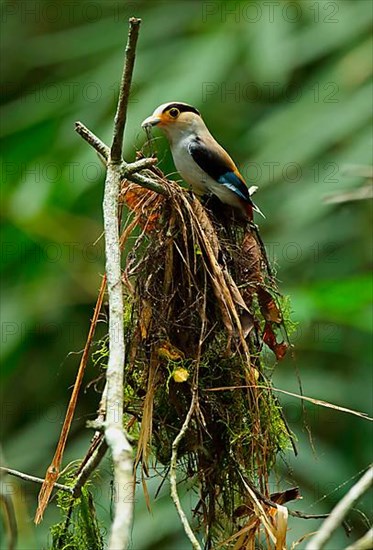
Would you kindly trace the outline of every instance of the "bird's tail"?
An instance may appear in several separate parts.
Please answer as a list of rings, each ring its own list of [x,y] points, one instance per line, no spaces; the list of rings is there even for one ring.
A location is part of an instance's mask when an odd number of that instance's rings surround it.
[[[264,219],[266,218],[265,216],[259,208],[252,200],[252,195],[254,195],[258,189],[258,187],[256,186],[252,186],[248,188],[249,193],[251,206],[251,209],[259,213]],[[251,218],[252,216],[252,211],[251,213]]]
[[[252,204],[252,209],[258,213],[265,219],[266,217],[263,213],[258,206],[253,203]]]
[[[264,219],[266,218],[262,211],[259,208],[251,199],[250,202],[246,202],[245,207],[246,207],[246,211],[249,218],[251,221],[253,218],[253,211],[254,211],[260,214]]]

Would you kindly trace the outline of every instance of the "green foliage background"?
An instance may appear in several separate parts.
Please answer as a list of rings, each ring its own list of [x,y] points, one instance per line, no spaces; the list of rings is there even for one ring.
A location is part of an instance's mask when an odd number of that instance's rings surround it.
[[[373,5],[370,0],[251,2],[144,1],[125,3],[109,0],[64,3],[23,0],[2,2],[2,296],[1,375],[3,448],[7,465],[35,475],[43,476],[53,454],[104,267],[101,208],[104,172],[96,156],[73,131],[74,120],[81,120],[109,143],[129,16],[143,17],[125,143],[126,156],[129,161],[145,140],[139,124],[161,103],[176,99],[197,105],[213,134],[230,152],[249,183],[260,187],[256,200],[267,219],[257,219],[271,259],[276,262],[281,289],[290,296],[298,329],[293,338],[296,352],[278,366],[274,381],[279,388],[299,393],[296,373],[299,369],[304,394],[369,413],[372,403],[371,290],[372,208],[370,200],[328,203],[325,197],[359,189],[365,182],[360,176],[346,173],[346,165],[372,165],[372,137],[370,119],[372,103],[372,43],[370,32]],[[280,396],[291,426],[299,438],[300,457],[280,460],[274,480],[283,488],[298,483],[305,499],[295,506],[309,513],[327,513],[371,460],[372,442],[369,422],[337,411],[306,405],[306,418],[315,445],[312,450],[299,400]],[[132,548],[170,550],[188,548],[165,486],[149,515],[138,491]],[[47,548],[48,528],[59,516],[52,503],[40,528],[33,527],[37,487],[7,480],[6,491],[14,493],[20,532],[19,549]],[[91,434],[84,428],[86,420],[94,417],[99,397],[92,385],[82,393],[64,462],[83,457]],[[110,462],[106,462],[95,484],[99,518],[107,528],[110,523]],[[353,539],[365,531],[372,504],[367,497],[352,514]],[[290,541],[318,527],[319,521],[291,521]],[[156,141],[162,168],[167,174],[175,171],[164,137]],[[348,543],[342,530],[332,539],[329,549],[343,548]],[[91,363],[86,374],[87,383],[98,375]],[[152,494],[159,483],[155,478],[149,483]],[[185,506],[194,498],[186,494]]]

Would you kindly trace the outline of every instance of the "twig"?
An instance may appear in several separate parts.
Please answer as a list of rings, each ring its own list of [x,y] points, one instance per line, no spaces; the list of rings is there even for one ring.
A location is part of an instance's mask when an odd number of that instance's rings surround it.
[[[109,147],[104,143],[83,124],[78,120],[75,124],[75,131],[90,145],[107,161],[109,157],[110,151]]]
[[[43,517],[43,514],[48,504],[55,483],[58,478],[63,455],[74,414],[79,393],[80,388],[82,383],[86,366],[88,361],[89,353],[102,304],[106,286],[106,276],[103,276],[100,289],[86,342],[73,389],[68,406],[57,447],[52,461],[46,473],[45,479],[38,496],[38,507],[35,515],[34,522],[39,525]]]
[[[164,187],[150,178],[141,174],[138,173],[134,174],[128,175],[128,179],[139,185],[155,192],[168,197],[168,193],[165,187]],[[123,175],[126,175],[125,171]]]
[[[39,484],[44,484],[44,479],[23,473],[16,470],[4,467],[0,467],[0,471],[12,476],[19,478],[25,481],[33,482]],[[66,492],[73,493],[73,488],[68,486],[57,483],[53,486],[58,489]]]
[[[82,488],[88,479],[91,474],[98,466],[105,454],[107,450],[107,444],[100,434],[101,437],[98,441],[97,446],[88,459],[85,463],[78,475],[73,489],[73,494],[74,498],[78,498],[80,496]]]
[[[121,279],[119,236],[117,215],[118,209],[118,199],[120,187],[120,178],[119,167],[109,161],[108,166],[105,185],[105,192],[103,204],[105,235],[106,269],[108,284],[109,312],[109,357],[106,375],[107,385],[105,436],[112,453],[114,465],[114,477],[117,490],[121,492],[132,486],[132,449],[123,430],[123,372],[125,357],[123,318],[123,301]],[[112,526],[109,546],[110,550],[123,550],[127,547],[132,518],[132,503],[127,501],[119,493],[116,505],[114,520]]]
[[[118,202],[121,182],[122,150],[122,142],[134,62],[136,45],[140,23],[140,19],[130,18],[129,23],[129,29],[125,60],[114,130],[113,140],[107,166],[103,207],[105,238],[106,270],[108,285],[109,311],[109,356],[106,376],[107,382],[105,437],[112,454],[114,467],[114,479],[117,495],[114,518],[111,528],[109,543],[109,550],[123,550],[128,547],[133,511],[133,499],[128,498],[128,492],[132,490],[133,484],[133,468],[132,449],[123,427],[123,371],[125,360],[125,352],[123,318],[124,313],[121,274],[121,259],[118,220]]]
[[[249,486],[258,499],[268,506],[277,509],[279,504],[269,498],[268,498],[259,490],[254,486],[250,480],[248,480],[242,467],[239,463],[235,460],[239,470],[241,477],[245,484]],[[311,520],[328,518],[331,514],[307,514],[301,511],[296,510],[292,510],[288,508],[288,513],[290,516],[302,519]],[[349,532],[347,525],[343,521],[343,526],[346,532]]]
[[[96,431],[93,437],[89,448],[79,467],[79,468],[73,489],[73,497],[67,510],[63,529],[60,535],[60,539],[63,540],[68,530],[70,523],[74,506],[75,506],[75,499],[80,497],[84,485],[93,471],[97,468],[107,449],[107,444],[101,431]],[[93,423],[99,424],[102,429],[105,416],[101,408],[101,403],[98,414],[96,419]],[[85,426],[90,427],[90,423],[88,421]],[[103,393],[105,393],[105,388]]]
[[[330,514],[307,514],[301,511],[293,510],[289,510],[289,515],[290,515],[297,518],[304,519],[323,519],[327,518]],[[271,500],[269,503],[272,506]]]
[[[354,504],[373,484],[373,466],[370,466],[364,475],[360,479],[337,504],[329,516],[321,526],[317,533],[306,546],[306,550],[319,550],[323,548],[333,533],[341,523],[343,519],[349,510]]]
[[[127,110],[135,59],[137,42],[141,20],[133,17],[129,21],[129,29],[127,43],[125,53],[125,59],[124,68],[121,81],[117,110],[115,117],[113,139],[111,150],[111,160],[113,163],[117,163],[121,162],[122,154],[122,144],[127,114]]]
[[[105,454],[107,449],[107,445],[101,433],[96,432],[93,438],[90,446],[79,468],[75,483],[72,489],[72,498],[68,509],[66,513],[64,525],[63,529],[60,535],[60,539],[63,540],[68,531],[71,520],[72,514],[75,504],[75,500],[81,496],[83,486],[87,481],[92,472],[96,469]]]
[[[156,164],[157,159],[152,157],[146,158],[128,164],[123,162],[121,165],[121,179],[127,178],[141,186],[162,195],[167,196],[167,191],[164,186],[161,185],[149,177],[143,174],[139,174],[138,172],[147,168],[150,168]],[[106,162],[108,161],[110,153],[110,148],[105,144],[91,131],[81,122],[77,121],[75,124],[75,130],[85,141],[95,149]]]
[[[127,164],[124,172],[124,176],[127,177],[134,173],[151,167],[158,163],[158,159],[154,157],[150,157],[148,158],[143,158],[129,164]]]
[[[276,545],[277,550],[277,538],[275,533],[271,522],[265,510],[261,504],[260,500],[265,501],[259,497],[259,491],[255,489],[251,482],[247,481],[246,476],[242,474],[242,469],[240,466],[239,471],[240,475],[245,488],[250,496],[255,514],[255,516],[259,519],[265,530],[267,534],[272,540]],[[278,509],[278,505],[276,503],[275,508]]]
[[[75,129],[79,135],[93,147],[105,161],[108,167],[105,185],[104,212],[105,238],[106,248],[110,315],[109,324],[110,345],[109,366],[115,371],[119,365],[123,370],[124,356],[124,343],[122,322],[123,302],[121,294],[119,241],[117,216],[118,208],[118,199],[121,181],[125,177],[131,176],[144,187],[160,193],[165,194],[164,188],[146,176],[134,175],[137,171],[149,168],[155,164],[156,160],[152,158],[140,160],[130,164],[125,163],[122,159],[122,144],[137,41],[140,23],[139,19],[131,18],[129,22],[129,29],[125,61],[114,127],[113,140],[111,149],[86,127],[80,122],[75,122]],[[71,423],[78,393],[80,387],[97,318],[101,305],[106,283],[106,276],[103,281],[90,330],[59,441],[52,463],[48,469],[44,483],[39,495],[39,504],[35,519],[36,524],[40,522],[44,511],[48,503],[51,492],[58,477],[63,453]],[[106,438],[111,447],[109,440],[111,432],[109,427],[111,414],[111,428],[114,428],[113,417],[121,416],[120,402],[112,399],[119,396],[118,391],[116,395],[107,393],[107,409],[114,406],[113,410],[108,414],[105,432]],[[122,452],[129,453],[131,449],[127,441],[122,441]],[[113,374],[111,379],[115,386],[122,388],[122,384]],[[112,307],[110,307],[110,295],[114,296]],[[107,377],[112,372],[108,366]],[[112,268],[109,276],[108,266]],[[120,453],[118,447],[117,460]],[[78,484],[77,491],[81,490]]]
[[[192,546],[195,550],[201,550],[201,547],[190,526],[187,518],[181,506],[180,500],[177,491],[177,476],[176,472],[177,466],[177,454],[179,445],[187,430],[195,408],[196,392],[194,388],[190,407],[182,427],[172,444],[172,452],[170,464],[170,472],[169,474],[171,490],[171,496],[176,508],[186,534],[191,542]]]
[[[102,156],[106,162],[109,158],[110,152],[110,148],[103,142],[90,130],[80,121],[75,121],[75,131],[92,147]],[[157,158],[153,157],[139,159],[139,160],[132,163],[126,164],[126,166],[123,175],[125,177],[130,175],[136,172],[149,168],[153,166],[158,162]]]
[[[294,393],[290,392],[277,388],[273,386],[260,386],[261,389],[270,390],[294,397],[311,403],[315,405],[321,406],[348,413],[373,422],[373,418],[366,413],[358,411],[337,405],[336,405],[317,399]],[[253,387],[249,385],[240,385],[236,386],[229,386],[210,388],[203,390],[209,392],[213,392],[234,390],[248,388]]]

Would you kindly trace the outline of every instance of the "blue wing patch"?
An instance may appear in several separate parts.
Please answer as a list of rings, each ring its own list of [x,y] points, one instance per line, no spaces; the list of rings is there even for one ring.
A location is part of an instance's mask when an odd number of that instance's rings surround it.
[[[227,172],[220,176],[217,181],[232,191],[244,200],[251,203],[251,199],[249,193],[248,188],[234,172]]]

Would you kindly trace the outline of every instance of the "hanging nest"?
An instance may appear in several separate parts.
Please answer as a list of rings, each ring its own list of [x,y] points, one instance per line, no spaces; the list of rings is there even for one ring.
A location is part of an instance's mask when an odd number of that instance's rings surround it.
[[[173,452],[177,457],[178,471],[195,480],[200,496],[194,514],[203,532],[207,547],[224,542],[226,547],[253,548],[263,524],[267,541],[276,537],[276,520],[272,517],[276,510],[260,503],[256,495],[261,494],[270,499],[268,477],[278,454],[293,443],[279,404],[270,389],[270,381],[262,363],[262,348],[266,344],[280,360],[287,350],[280,295],[274,279],[256,225],[235,219],[232,210],[211,199],[206,206],[174,182],[166,180],[160,171],[155,168],[146,173],[165,188],[165,196],[157,194],[126,181],[122,182],[121,201],[130,211],[122,234],[123,260],[123,287],[125,298],[125,323],[127,346],[125,370],[124,407],[129,434],[137,441],[136,465],[140,465],[145,480],[151,460],[169,469]],[[181,433],[176,447],[174,439]]]

